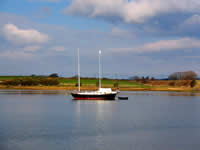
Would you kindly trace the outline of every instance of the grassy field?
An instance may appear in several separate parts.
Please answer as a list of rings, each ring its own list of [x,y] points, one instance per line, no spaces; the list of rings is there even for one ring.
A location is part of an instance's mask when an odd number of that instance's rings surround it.
[[[150,88],[151,86],[138,83],[134,81],[126,80],[118,80],[106,79],[102,79],[102,87],[108,87],[113,88],[116,83],[118,84],[118,87],[127,88],[125,87],[134,88]],[[97,87],[98,85],[98,79],[92,78],[81,78],[81,87]],[[60,84],[59,86],[68,86],[72,87],[77,85],[77,79],[75,78],[56,78],[59,80]],[[30,78],[30,76],[0,76],[0,81],[11,80],[15,79],[19,79]],[[40,78],[38,77],[32,77],[35,78]],[[49,78],[47,77],[41,77],[44,78]]]
[[[0,81],[7,80],[19,79],[27,77],[28,76],[0,76]]]
[[[184,86],[180,85],[180,83],[184,83],[186,81],[173,81],[177,83],[176,84],[175,86],[169,86],[169,82],[174,82],[172,81],[164,81],[160,80],[150,81],[147,83],[143,84],[135,81],[129,80],[120,80],[106,79],[102,79],[102,87],[116,89],[117,87],[121,90],[128,91],[145,91],[143,90],[152,91],[200,91],[200,81],[197,81],[196,87],[192,88],[189,86]],[[0,88],[5,88],[24,89],[43,89],[62,90],[66,89],[69,90],[73,90],[77,89],[77,79],[75,78],[57,78],[60,84],[56,86],[44,86],[40,85],[36,86],[8,86],[10,87],[1,85]],[[84,90],[96,90],[98,87],[98,79],[92,78],[81,78],[81,89]],[[30,76],[0,76],[0,81],[19,79],[30,78]],[[49,78],[44,76],[38,77],[31,77],[34,78]],[[118,86],[114,86],[117,82]]]
[[[126,87],[143,88],[149,88],[150,86],[148,85],[140,84],[134,81],[124,80],[118,80],[106,79],[102,79],[102,87],[114,87],[114,84],[117,83],[118,85],[118,87]],[[98,79],[90,79],[84,78],[82,79],[81,80],[81,86],[97,86],[98,84]],[[63,85],[76,85],[77,83],[77,79],[65,78],[61,79],[59,79],[60,84]]]

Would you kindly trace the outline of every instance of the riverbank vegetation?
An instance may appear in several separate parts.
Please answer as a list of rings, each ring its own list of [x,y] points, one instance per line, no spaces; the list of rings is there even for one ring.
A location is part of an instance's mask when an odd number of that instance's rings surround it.
[[[168,79],[159,80],[151,77],[138,77],[134,76],[129,79],[113,79],[103,78],[102,81],[102,87],[109,88],[117,89],[118,88],[123,91],[123,90],[128,91],[184,91],[200,91],[200,82],[197,78],[197,77],[196,73],[192,72],[178,72],[170,75]],[[34,75],[28,76],[0,76],[0,88],[29,89],[42,89],[63,90],[76,90],[77,88],[77,77],[73,77],[69,78],[60,77],[56,74],[55,73],[48,76],[38,76]],[[98,89],[99,81],[97,78],[81,78],[81,89],[84,90],[94,90]]]
[[[38,85],[53,86],[58,85],[60,84],[58,80],[59,79],[50,78],[46,78],[42,77],[44,78],[27,77],[22,77],[24,78],[15,78],[7,80],[1,81],[1,85],[12,86],[40,86]]]

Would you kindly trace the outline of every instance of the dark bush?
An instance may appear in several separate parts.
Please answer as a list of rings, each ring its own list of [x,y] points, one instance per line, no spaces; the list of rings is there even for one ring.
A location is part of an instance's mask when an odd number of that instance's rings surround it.
[[[36,75],[34,74],[32,74],[31,77],[36,77]]]
[[[8,85],[14,86],[22,85],[21,84],[20,80],[14,79],[15,80],[11,80],[3,81],[2,84],[5,85],[10,86]]]
[[[39,85],[40,81],[39,83],[39,80],[31,78],[25,78],[27,79],[22,79],[20,80],[20,84],[23,86],[34,86]]]
[[[49,77],[55,78],[59,77],[57,73],[52,73],[54,74],[50,74]]]
[[[143,84],[145,84],[150,83],[151,79],[148,77],[150,76],[144,77],[145,76],[136,78],[136,82]],[[154,81],[154,78],[153,79]]]
[[[175,84],[175,81],[171,81],[170,83],[169,81],[169,86],[175,86],[176,82]]]
[[[56,79],[40,79],[40,84],[43,85],[48,86],[59,85],[59,81]]]
[[[130,77],[129,80],[139,80],[141,78],[138,76],[132,76],[134,77]]]
[[[76,83],[75,86],[78,87],[78,83]],[[82,86],[82,83],[80,83],[80,86]]]
[[[197,83],[196,80],[192,80],[190,84],[191,89],[192,88],[195,87]]]
[[[190,80],[185,80],[180,83],[182,83],[181,86],[190,86],[191,82]]]
[[[149,80],[148,80],[144,78],[143,77],[140,81],[140,83],[145,84],[149,83]]]
[[[18,79],[10,80],[2,82],[3,86],[4,85],[10,86],[8,85],[15,86],[20,86],[18,85],[27,86],[31,86],[42,85],[49,86],[58,85],[59,83],[60,82],[56,79],[39,78],[38,78],[25,78],[21,79]]]

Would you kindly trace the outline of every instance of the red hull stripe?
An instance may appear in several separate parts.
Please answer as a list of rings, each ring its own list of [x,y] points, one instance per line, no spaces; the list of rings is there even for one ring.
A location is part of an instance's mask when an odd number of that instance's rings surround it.
[[[76,100],[104,100],[104,98],[83,98],[79,97],[81,98],[73,98]]]

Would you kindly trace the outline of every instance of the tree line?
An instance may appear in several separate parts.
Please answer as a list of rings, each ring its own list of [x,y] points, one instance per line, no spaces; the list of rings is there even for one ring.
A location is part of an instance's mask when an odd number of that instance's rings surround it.
[[[168,79],[171,80],[194,80],[198,79],[198,78],[197,74],[193,71],[187,71],[183,72],[177,72],[173,73],[170,75],[169,75]]]
[[[25,77],[27,78],[16,79],[8,80],[1,82],[2,85],[13,86],[36,86],[40,85],[49,86],[59,85],[59,83],[58,79],[50,78],[41,78]]]
[[[169,75],[167,79],[162,79],[158,81],[154,82],[153,81],[158,79],[156,79],[152,77],[151,78],[147,76],[147,77],[142,76],[144,77],[134,76],[129,79],[131,80],[135,80],[137,82],[144,84],[148,84],[148,83],[152,84],[152,83],[156,84],[157,83],[158,85],[159,81],[161,85],[166,83],[170,86],[186,86],[195,87],[196,83],[197,84],[196,80],[198,79],[198,74],[193,71],[185,71],[183,72],[175,72]],[[168,80],[168,82],[160,82],[163,80]]]

